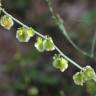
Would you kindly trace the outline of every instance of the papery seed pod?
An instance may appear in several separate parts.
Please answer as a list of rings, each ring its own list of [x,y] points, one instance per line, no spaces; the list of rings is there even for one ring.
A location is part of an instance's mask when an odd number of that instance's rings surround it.
[[[11,19],[12,18],[6,15],[5,15],[1,17],[0,21],[0,25],[5,28],[5,29],[10,30],[11,28],[14,24],[14,21]]]
[[[64,72],[68,67],[68,61],[59,55],[55,55],[53,58],[53,66],[58,69],[62,72]]]
[[[25,27],[21,27],[17,29],[16,37],[19,41],[20,42],[28,42],[30,39],[30,37],[28,33],[28,29],[25,28]]]
[[[40,52],[43,52],[44,51],[43,42],[43,38],[39,37],[38,36],[37,41],[35,44],[36,49]]]
[[[51,51],[55,50],[55,46],[53,41],[51,37],[47,37],[43,42],[44,49],[47,51]]]
[[[80,72],[78,72],[74,75],[73,76],[74,83],[77,85],[79,85],[83,86],[84,82],[85,84],[84,76],[81,70]]]
[[[87,81],[93,79],[96,75],[95,71],[94,70],[91,66],[87,66],[83,68],[83,72],[85,81]]]

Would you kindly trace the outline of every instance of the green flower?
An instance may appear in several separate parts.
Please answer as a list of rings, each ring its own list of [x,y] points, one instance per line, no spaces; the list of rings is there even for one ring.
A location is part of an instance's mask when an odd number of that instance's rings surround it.
[[[28,42],[30,40],[30,36],[28,32],[29,32],[30,29],[28,29],[24,27],[21,27],[17,29],[16,38],[21,42]]]
[[[85,81],[92,80],[96,75],[94,70],[91,66],[87,66],[83,68],[83,72]]]
[[[55,50],[55,46],[53,41],[51,37],[47,37],[43,42],[44,49],[47,51],[51,51]]]
[[[74,83],[77,85],[81,85],[82,87],[85,82],[84,80],[84,76],[82,71],[78,72],[73,76]]]
[[[2,16],[0,21],[0,25],[6,29],[9,30],[14,24],[13,20],[9,17],[9,16],[6,15]]]
[[[94,70],[91,66],[87,66],[85,67],[81,70],[81,71],[76,73],[73,77],[73,79],[75,83],[75,84],[80,85],[84,85],[82,84],[90,80],[94,80],[96,83],[96,74]]]
[[[36,49],[40,52],[43,52],[44,51],[43,42],[43,38],[39,37],[38,36],[37,41],[35,44]]]
[[[59,55],[55,55],[53,58],[53,66],[58,69],[62,72],[64,72],[68,67],[68,61]]]
[[[27,28],[27,32],[30,37],[33,37],[35,34],[34,29],[30,27],[28,30]]]

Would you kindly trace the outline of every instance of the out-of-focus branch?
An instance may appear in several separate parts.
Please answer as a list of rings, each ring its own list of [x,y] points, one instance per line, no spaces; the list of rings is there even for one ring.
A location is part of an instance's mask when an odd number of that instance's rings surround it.
[[[47,1],[50,13],[52,14],[52,18],[55,22],[55,23],[59,28],[62,32],[66,38],[75,49],[84,55],[85,55],[91,58],[94,58],[94,54],[93,56],[90,54],[84,51],[73,42],[67,32],[64,26],[64,22],[60,16],[59,14],[55,14],[52,7],[52,1],[50,0],[44,0]],[[92,47],[92,54],[94,51],[94,45],[95,45],[93,41]],[[92,40],[94,41],[96,40]]]
[[[0,1],[0,8],[2,4],[1,5],[1,0]]]
[[[94,57],[95,48],[96,40],[96,33],[95,31],[93,38],[91,50],[91,57]]]
[[[1,5],[1,0],[0,1],[0,15],[1,13],[1,9],[2,3]]]

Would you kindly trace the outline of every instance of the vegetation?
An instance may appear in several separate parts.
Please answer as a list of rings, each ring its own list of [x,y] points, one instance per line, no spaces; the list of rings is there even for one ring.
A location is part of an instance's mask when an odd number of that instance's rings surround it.
[[[96,82],[96,75],[95,70],[90,66],[92,65],[87,64],[87,65],[83,67],[79,64],[74,61],[74,60],[70,58],[61,51],[54,42],[52,37],[48,35],[45,35],[41,34],[41,32],[36,31],[34,27],[30,27],[26,25],[19,20],[14,17],[6,11],[5,12],[4,5],[2,8],[2,6],[0,7],[1,15],[0,24],[1,26],[9,31],[15,26],[15,22],[17,23],[19,27],[17,28],[16,33],[16,37],[20,43],[29,43],[31,39],[36,38],[37,38],[35,43],[33,44],[36,49],[36,50],[32,52],[32,55],[29,51],[29,56],[25,55],[25,58],[24,56],[20,56],[22,55],[20,52],[15,54],[15,55],[9,66],[6,67],[8,73],[16,68],[18,62],[20,65],[21,66],[25,66],[20,68],[22,69],[24,68],[21,73],[21,77],[19,81],[17,79],[16,84],[13,84],[12,88],[13,88],[20,91],[21,90],[26,90],[27,86],[31,83],[31,80],[42,82],[50,85],[52,84],[54,85],[56,81],[57,86],[61,81],[62,80],[51,78],[53,77],[46,76],[43,71],[40,75],[37,69],[36,70],[32,70],[27,64],[27,62],[30,66],[32,61],[32,56],[35,63],[35,55],[37,59],[37,57],[41,54],[38,52],[48,53],[49,55],[52,51],[54,53],[51,55],[50,55],[52,63],[54,68],[58,69],[62,72],[69,68],[70,64],[73,64],[77,69],[74,70],[78,70],[79,68],[79,72],[76,72],[75,75],[71,74],[72,75],[73,75],[74,84],[84,86],[82,85],[86,84],[87,88],[91,95],[95,94],[94,90],[91,94],[90,89],[92,89],[89,87],[93,87]],[[96,35],[94,34],[93,38],[91,42],[92,42],[91,47],[91,52],[90,54],[83,50],[74,43],[65,29],[65,26],[63,20],[60,16],[60,15],[55,13],[53,9],[51,0],[46,0],[49,8],[49,10],[52,16],[53,21],[56,21],[53,23],[57,25],[57,26],[62,32],[70,44],[81,54],[86,57],[92,59],[94,59],[95,55],[95,47]],[[37,87],[33,86],[34,87],[29,88],[27,92],[28,92],[27,95],[30,96],[35,96],[39,95],[39,90]],[[64,92],[62,90],[58,93],[55,93],[58,94],[57,96],[64,96]],[[88,83],[92,81],[94,81],[94,84],[91,86],[89,85],[93,83]],[[52,60],[52,55],[54,54],[53,59]],[[64,84],[66,84],[67,81],[66,80]],[[55,38],[57,39],[58,38],[59,40],[59,37]],[[38,65],[41,66],[41,65],[42,64]],[[36,55],[39,54],[38,56]],[[26,65],[21,65],[24,64]],[[55,94],[53,95],[56,96]],[[47,65],[46,67],[48,67]],[[53,80],[53,84],[52,82]],[[44,60],[44,57],[43,58]],[[37,75],[39,76],[36,76]],[[58,91],[58,88],[57,89]]]

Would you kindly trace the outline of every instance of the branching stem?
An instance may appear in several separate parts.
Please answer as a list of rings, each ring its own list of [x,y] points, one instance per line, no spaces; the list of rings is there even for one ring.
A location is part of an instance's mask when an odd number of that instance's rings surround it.
[[[59,52],[57,53],[60,53],[61,57],[62,56],[71,63],[75,66],[81,70],[82,70],[82,67],[74,61],[68,57],[55,45],[55,49]],[[28,26],[18,20],[8,13],[2,8],[0,10],[5,14],[12,18],[13,20],[22,26],[26,28],[30,28]],[[41,37],[45,39],[46,39],[46,36],[45,36],[34,30],[36,32],[34,33]]]

